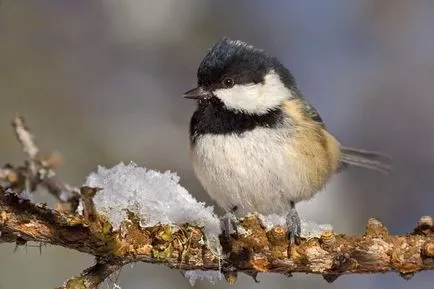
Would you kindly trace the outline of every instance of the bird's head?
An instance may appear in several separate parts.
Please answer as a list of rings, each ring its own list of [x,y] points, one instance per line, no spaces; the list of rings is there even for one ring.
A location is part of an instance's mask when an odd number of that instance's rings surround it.
[[[186,98],[194,99],[204,102],[217,98],[227,109],[246,113],[257,114],[264,114],[276,108],[285,100],[296,97],[297,91],[294,79],[290,72],[275,58],[268,56],[265,52],[239,40],[232,40],[224,38],[211,48],[200,64],[197,75],[198,79],[198,86],[182,95]]]

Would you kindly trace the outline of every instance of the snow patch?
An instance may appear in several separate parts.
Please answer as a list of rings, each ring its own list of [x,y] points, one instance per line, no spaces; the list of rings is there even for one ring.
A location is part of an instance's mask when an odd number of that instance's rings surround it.
[[[211,284],[215,285],[216,282],[222,279],[222,273],[218,271],[214,271],[208,270],[210,271],[196,270],[190,270],[185,272],[185,276],[189,281],[191,286],[194,286],[197,280],[206,280],[210,282]]]
[[[333,230],[333,226],[329,224],[318,224],[312,221],[301,220],[301,237],[309,239],[309,238],[320,237],[324,231]],[[274,227],[279,226],[286,227],[286,216],[283,216],[275,214],[268,215],[266,216],[258,214],[258,218],[261,220],[267,231]]]
[[[206,206],[203,202],[199,202],[184,188],[179,183],[180,179],[178,175],[169,171],[163,173],[141,167],[131,161],[128,165],[121,163],[111,168],[99,166],[96,172],[91,173],[87,178],[84,186],[103,188],[93,199],[97,210],[106,214],[114,227],[118,228],[127,217],[127,210],[136,214],[140,219],[141,226],[145,227],[154,226],[159,224],[168,225],[178,225],[186,223],[202,227],[207,235],[218,236],[221,231],[219,218],[214,214],[213,206]],[[78,211],[82,211],[81,203]]]

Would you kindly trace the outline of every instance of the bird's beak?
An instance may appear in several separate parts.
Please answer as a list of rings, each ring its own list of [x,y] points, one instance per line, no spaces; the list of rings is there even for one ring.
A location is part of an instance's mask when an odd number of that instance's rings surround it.
[[[187,99],[203,100],[208,99],[212,96],[210,92],[205,90],[201,87],[199,86],[184,93],[182,96]]]

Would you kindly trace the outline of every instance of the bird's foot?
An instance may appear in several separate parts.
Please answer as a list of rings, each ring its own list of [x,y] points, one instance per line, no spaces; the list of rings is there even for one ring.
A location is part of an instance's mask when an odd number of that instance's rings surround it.
[[[229,212],[224,215],[221,220],[221,228],[222,230],[221,241],[224,253],[230,253],[232,250],[232,241],[231,234],[234,232],[237,236],[238,234],[238,220],[234,213],[236,211],[236,207]]]
[[[238,227],[238,220],[234,214],[236,208],[229,212],[224,215],[220,220],[221,227],[222,233],[220,236],[220,242],[222,249],[225,261],[223,262],[221,270],[229,284],[234,284],[237,278],[236,258],[234,254],[232,254],[233,247],[231,234],[234,232],[238,235],[237,225]]]
[[[295,203],[291,201],[291,206],[290,210],[287,215],[286,219],[287,233],[288,238],[290,242],[290,246],[296,243],[298,244],[301,233],[301,222],[295,207]]]

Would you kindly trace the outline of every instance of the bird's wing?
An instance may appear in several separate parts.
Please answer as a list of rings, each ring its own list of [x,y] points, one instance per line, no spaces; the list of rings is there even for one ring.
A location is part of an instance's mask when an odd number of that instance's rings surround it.
[[[387,174],[393,167],[389,164],[390,158],[386,155],[376,152],[345,147],[341,146],[335,138],[326,130],[325,125],[316,109],[305,100],[301,98],[284,101],[284,109],[289,116],[299,125],[303,126],[303,130],[299,130],[299,142],[295,144],[299,146],[299,151],[308,148],[317,159],[321,157],[321,149],[326,148],[326,153],[329,157],[328,159],[333,165],[339,160],[338,170],[342,170],[349,165],[362,167],[379,171]],[[319,144],[323,147],[314,146]],[[309,123],[308,118],[313,121]],[[312,126],[313,123],[317,124]],[[301,141],[303,138],[305,141]]]
[[[318,129],[319,128],[325,129],[325,125],[320,115],[316,109],[307,101],[300,97],[289,99],[283,102],[283,110],[290,116],[297,121],[303,122],[307,122],[313,124],[318,125]]]
[[[307,116],[315,122],[321,127],[324,129],[326,129],[325,123],[323,121],[319,113],[316,109],[316,108],[311,105],[303,96],[300,90],[296,87],[292,88],[296,95],[297,102],[299,106],[299,108],[303,110],[305,116]]]
[[[301,99],[302,107],[306,114],[308,116],[314,121],[318,123],[322,128],[325,128],[325,125],[318,111],[309,103],[306,101],[307,100]]]
[[[291,120],[291,125],[287,126],[291,133],[287,139],[286,150],[291,152],[288,156],[291,166],[296,167],[301,179],[305,178],[314,190],[320,190],[326,182],[330,176],[339,166],[340,148],[339,144],[333,136],[324,129],[324,125],[317,111],[306,102],[299,98],[294,98],[284,102],[282,108],[287,113]]]

